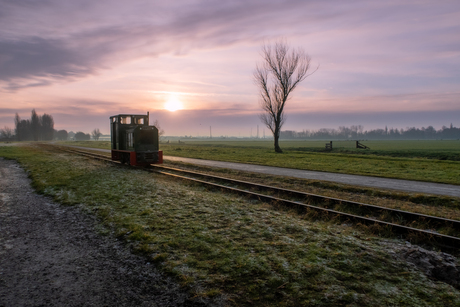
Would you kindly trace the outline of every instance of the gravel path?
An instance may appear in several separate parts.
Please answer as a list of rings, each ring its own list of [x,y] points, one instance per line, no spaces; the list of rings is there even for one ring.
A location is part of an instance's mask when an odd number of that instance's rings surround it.
[[[30,181],[25,173],[15,162],[6,160],[0,158],[0,306],[203,306],[204,304],[193,300],[175,283],[163,275],[144,259],[131,254],[125,246],[112,237],[97,234],[95,218],[83,213],[77,207],[66,207],[53,203],[50,199],[36,194],[30,186]]]

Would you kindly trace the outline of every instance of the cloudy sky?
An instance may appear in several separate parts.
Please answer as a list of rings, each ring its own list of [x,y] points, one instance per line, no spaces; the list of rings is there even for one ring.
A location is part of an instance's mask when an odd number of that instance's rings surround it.
[[[294,91],[286,109],[287,120],[283,130],[319,129],[362,124],[366,130],[386,126],[396,128],[451,125],[460,126],[460,0],[323,1],[319,0],[249,1],[185,0],[181,1],[113,0],[0,0],[0,126],[14,126],[13,118],[16,112],[23,118],[29,118],[34,107],[39,114],[48,113],[54,117],[56,129],[89,132],[96,127],[108,134],[108,116],[122,113],[142,114],[150,111],[151,121],[158,119],[168,135],[208,136],[210,125],[215,136],[222,135],[246,136],[263,127],[257,116],[260,112],[258,90],[253,81],[254,67],[261,61],[260,52],[262,44],[284,39],[292,46],[302,48],[312,57],[312,68],[320,67]],[[172,112],[166,109],[178,104],[183,109]]]

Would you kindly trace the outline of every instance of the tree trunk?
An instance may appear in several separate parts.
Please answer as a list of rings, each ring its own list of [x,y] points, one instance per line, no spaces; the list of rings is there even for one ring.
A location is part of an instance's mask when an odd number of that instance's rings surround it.
[[[275,133],[274,138],[274,146],[275,152],[280,153],[282,153],[282,151],[279,145],[279,133]]]

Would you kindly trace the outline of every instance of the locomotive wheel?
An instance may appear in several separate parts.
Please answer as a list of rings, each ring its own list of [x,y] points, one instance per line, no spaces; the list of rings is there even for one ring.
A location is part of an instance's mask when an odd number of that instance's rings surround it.
[[[130,165],[130,160],[129,156],[130,158],[129,154],[127,154],[123,153],[121,156],[120,162],[122,163],[120,164],[125,164]]]

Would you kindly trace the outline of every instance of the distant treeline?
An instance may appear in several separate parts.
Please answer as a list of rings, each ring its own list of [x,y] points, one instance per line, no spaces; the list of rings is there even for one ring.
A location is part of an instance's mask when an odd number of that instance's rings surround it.
[[[33,109],[31,115],[31,119],[21,119],[16,112],[15,119],[15,132],[16,140],[21,141],[29,141],[52,140],[54,136],[54,121],[52,116],[45,113],[41,116],[37,115],[35,109]]]
[[[392,139],[421,140],[425,139],[429,140],[440,139],[460,139],[460,128],[456,128],[451,123],[450,127],[443,126],[440,130],[436,130],[431,126],[419,128],[412,127],[404,129],[388,129],[386,126],[385,129],[366,130],[360,125],[348,127],[340,127],[337,129],[330,129],[324,128],[317,130],[304,130],[300,132],[294,131],[281,131],[280,138],[285,139],[316,139],[325,140],[332,139],[375,140]]]
[[[103,134],[99,132],[99,129],[94,129],[92,133],[92,135],[85,133],[81,132],[74,133],[73,131],[68,132],[64,130],[55,131],[55,136],[57,140],[67,140],[86,141],[90,140],[92,136],[94,140],[99,140],[99,137]]]
[[[65,130],[54,130],[54,121],[52,116],[45,113],[40,117],[36,112],[33,108],[30,119],[21,119],[17,112],[15,115],[15,128],[14,130],[6,126],[2,129],[0,129],[0,141],[10,141],[14,140],[21,141],[47,141],[55,139],[58,140],[66,140],[71,139],[79,141],[90,140],[92,136],[94,140],[98,140],[102,134],[97,127],[92,131],[91,135],[81,132],[74,133],[73,131],[68,132]]]

